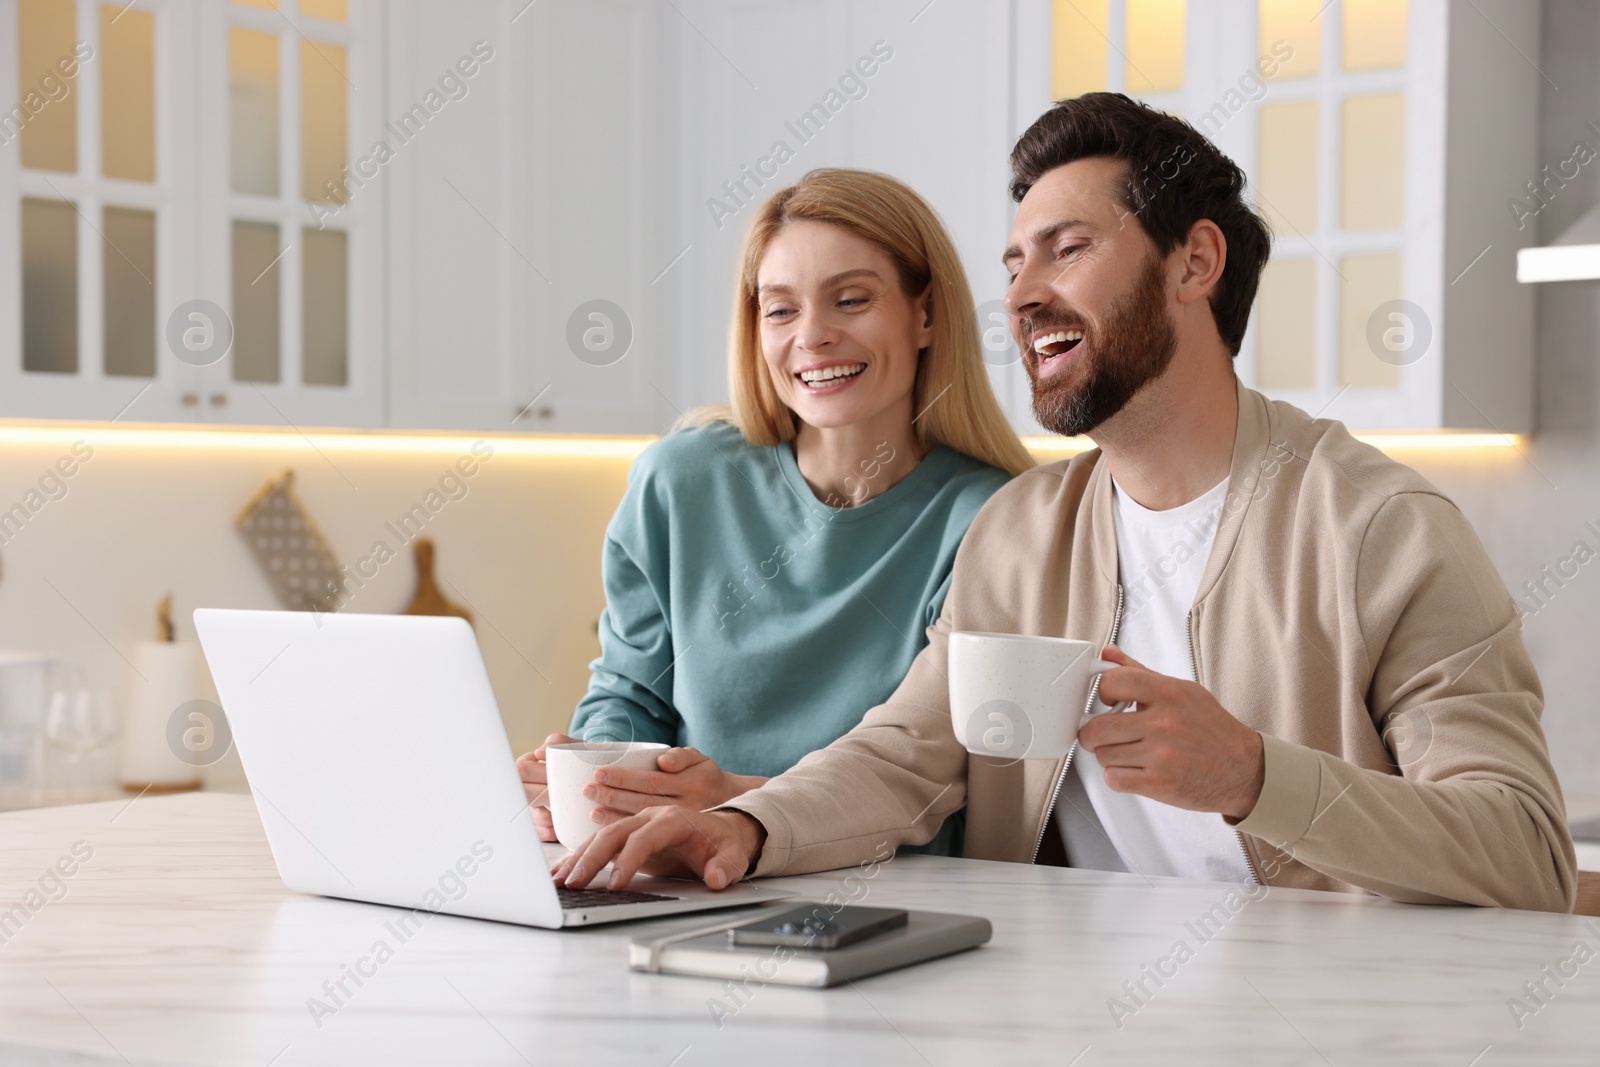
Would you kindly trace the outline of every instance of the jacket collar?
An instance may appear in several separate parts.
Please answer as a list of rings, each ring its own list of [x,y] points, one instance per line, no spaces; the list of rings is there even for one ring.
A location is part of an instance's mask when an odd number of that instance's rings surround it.
[[[1236,378],[1238,410],[1228,489],[1211,551],[1194,600],[1197,604],[1213,589],[1233,552],[1257,491],[1269,444],[1270,420],[1266,397],[1246,387]],[[1101,574],[1114,585],[1118,582],[1118,557],[1115,532],[1111,473],[1102,453],[1097,454],[1086,495],[1090,514],[1090,552]]]

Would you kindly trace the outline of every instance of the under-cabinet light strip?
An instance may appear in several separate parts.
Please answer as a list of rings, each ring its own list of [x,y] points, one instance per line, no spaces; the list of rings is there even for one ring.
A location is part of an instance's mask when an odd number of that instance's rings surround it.
[[[439,433],[357,432],[346,431],[208,428],[56,423],[0,423],[0,445],[69,444],[82,438],[92,446],[131,447],[199,451],[278,451],[303,449],[353,453],[406,454],[455,454],[469,451],[476,442],[486,442],[497,454],[555,458],[632,459],[657,438],[653,436],[532,435]],[[1521,434],[1425,432],[1410,433],[1357,433],[1356,437],[1384,451],[1483,449],[1517,448],[1523,441]],[[1023,437],[1023,444],[1038,456],[1075,455],[1094,446],[1087,439],[1046,436]]]

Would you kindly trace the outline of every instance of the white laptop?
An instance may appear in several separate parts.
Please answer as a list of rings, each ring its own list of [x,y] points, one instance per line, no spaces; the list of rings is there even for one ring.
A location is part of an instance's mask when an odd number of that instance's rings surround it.
[[[549,868],[562,852],[539,841],[473,630],[460,618],[201,609],[194,612],[196,627],[281,877],[289,888],[306,893],[549,928],[594,924],[778,900],[794,894],[742,884],[715,893],[696,881],[638,877],[625,891],[571,890],[554,885]]]

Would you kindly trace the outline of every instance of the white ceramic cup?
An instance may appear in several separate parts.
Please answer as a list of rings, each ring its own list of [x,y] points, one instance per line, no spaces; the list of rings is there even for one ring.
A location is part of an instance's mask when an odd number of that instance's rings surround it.
[[[574,849],[601,827],[591,817],[598,805],[583,795],[583,789],[590,784],[597,769],[611,766],[642,770],[657,770],[657,757],[671,747],[662,743],[644,742],[576,742],[547,746],[546,753],[547,800],[558,841],[569,850]]]
[[[1086,718],[1085,713],[1096,676],[1119,665],[1098,658],[1096,643],[1070,639],[997,633],[953,632],[948,639],[948,671],[952,726],[969,753],[1002,759],[1058,759],[1069,753]],[[1107,711],[1122,712],[1133,702],[1124,701]]]

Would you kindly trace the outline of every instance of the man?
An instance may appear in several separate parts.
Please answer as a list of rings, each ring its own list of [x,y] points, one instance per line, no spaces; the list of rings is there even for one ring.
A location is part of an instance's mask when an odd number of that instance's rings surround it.
[[[942,616],[900,688],[847,735],[761,787],[707,813],[660,807],[603,816],[607,824],[556,871],[569,885],[584,886],[614,857],[613,887],[642,869],[700,875],[715,889],[742,877],[828,870],[882,856],[882,846],[925,841],[965,802],[967,856],[1380,894],[1394,899],[1570,911],[1575,895],[1575,858],[1539,718],[1543,692],[1522,641],[1516,607],[1462,514],[1421,476],[1353,439],[1344,428],[1241,387],[1232,371],[1271,238],[1244,198],[1243,173],[1188,125],[1113,93],[1060,101],[1025,133],[1012,153],[1017,218],[1004,260],[1011,278],[1006,300],[1043,426],[1062,434],[1087,434],[1099,449],[1019,476],[988,502],[963,542]],[[995,631],[1104,640],[1118,668],[1101,675],[1100,700],[1136,702],[1135,711],[1093,717],[1079,733],[1080,754],[1062,761],[998,761],[970,755],[951,731],[945,665],[951,631]],[[647,774],[593,786],[604,805],[617,784],[648,792]]]

